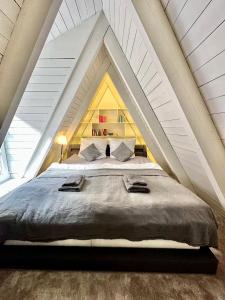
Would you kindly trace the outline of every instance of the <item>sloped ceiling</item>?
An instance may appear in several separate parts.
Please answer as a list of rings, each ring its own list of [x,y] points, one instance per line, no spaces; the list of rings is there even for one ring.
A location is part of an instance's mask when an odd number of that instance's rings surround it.
[[[192,73],[194,77],[208,109],[210,115],[220,135],[221,139],[225,147],[225,1],[221,0],[205,1],[164,1],[164,8],[171,25],[177,37],[177,39],[183,51],[186,60],[191,69]]]
[[[165,72],[138,16],[131,1],[115,2],[112,9],[111,5],[111,1],[103,1],[103,8],[111,27],[115,33],[122,49],[124,53],[139,81],[159,121],[182,165],[191,180],[196,191],[204,198],[215,198],[215,191],[217,187],[214,188],[215,181],[208,174],[208,167],[203,166],[202,161],[202,152],[199,157],[199,153],[200,146],[188,123],[183,111]],[[220,197],[221,202],[224,202],[224,193],[221,198],[221,193],[216,194]],[[208,147],[212,147],[209,142]],[[222,174],[222,168],[219,173]],[[156,70],[151,73],[152,69]]]
[[[146,38],[143,38],[144,34],[139,21],[128,0],[121,3],[115,2],[103,1],[103,5],[104,11],[112,28],[117,36],[117,38],[123,51],[142,87],[148,100],[156,115],[184,169],[189,176],[195,189],[203,198],[214,199],[216,198],[213,182],[208,176],[206,169],[203,166],[197,150],[198,144],[196,144],[196,139],[192,132],[187,129],[187,122],[175,94],[170,85],[156,54],[150,43],[146,43]],[[153,74],[150,73],[153,69]],[[224,200],[223,196],[221,199]]]
[[[93,18],[96,22],[93,23],[92,30],[86,42],[85,46],[81,52],[76,64],[66,85],[60,97],[53,113],[48,123],[47,127],[43,133],[40,142],[31,159],[28,165],[24,174],[25,177],[33,177],[37,173],[41,166],[54,140],[54,138],[60,128],[64,118],[69,112],[74,99],[77,98],[77,93],[79,93],[79,89],[82,82],[86,75],[87,71],[94,61],[97,56],[99,51],[103,44],[103,38],[108,28],[108,24],[103,14],[99,14],[101,15],[94,16],[85,22],[89,22]],[[69,132],[73,133],[75,129],[73,127],[78,125],[76,122],[76,120],[80,114],[83,115],[82,111],[85,107],[85,101],[81,97],[81,102],[80,109],[75,115],[75,119],[70,126],[73,129]],[[73,42],[79,39],[82,33],[80,31],[77,36],[70,39],[70,43],[74,43],[78,46],[81,44]],[[85,89],[89,92],[91,91],[90,86]],[[58,38],[65,37],[63,35]],[[96,74],[93,74],[94,79]],[[86,24],[82,23],[84,26]]]
[[[77,63],[78,59],[81,54],[97,20],[95,16],[82,25],[73,29],[57,39],[46,44],[41,53],[24,93],[18,108],[8,131],[5,141],[6,154],[8,159],[9,172],[12,177],[22,177],[26,168],[29,163],[55,109],[62,93],[74,67]],[[79,44],[71,42],[74,38],[80,36]]]
[[[48,40],[46,41],[49,41],[56,38],[67,31],[73,28],[78,26],[83,22],[89,18],[102,10],[102,4],[101,0],[63,0],[58,13],[52,27],[50,32],[49,33]]]
[[[20,101],[33,69],[42,50],[50,29],[60,6],[62,0],[46,0],[42,2],[38,0],[24,1],[23,4],[8,42],[6,50],[0,66],[0,145],[2,145],[10,124]],[[12,13],[13,7],[7,5],[13,1],[1,1],[2,5],[8,8],[8,12]],[[1,29],[7,24],[1,22]],[[0,18],[1,21],[4,18]]]
[[[56,135],[66,135],[69,142],[72,138],[74,133],[82,118],[88,107],[90,102],[93,97],[100,82],[105,73],[110,68],[110,62],[107,55],[104,47],[101,47],[95,57],[93,61],[89,66],[76,92],[74,92],[74,96],[68,107],[66,112],[62,119],[61,124],[58,124],[58,127],[56,131]],[[54,161],[58,161],[60,157],[59,155],[60,151],[60,146],[55,143],[53,143],[51,148],[42,165],[40,172],[44,170]],[[42,164],[40,162],[39,166]]]
[[[15,25],[23,3],[23,0],[15,0],[17,1],[11,0],[1,0],[0,3],[0,64],[4,55],[9,41],[13,30]]]
[[[99,51],[100,42],[106,31],[109,24],[116,37],[127,63],[132,72],[137,85],[146,100],[151,112],[156,120],[165,136],[164,145],[153,135],[155,142],[167,163],[174,165],[168,158],[168,151],[165,151],[165,144],[170,147],[169,151],[173,154],[177,164],[183,169],[195,191],[204,199],[219,207],[225,207],[224,193],[215,188],[215,178],[209,175],[208,169],[202,163],[202,158],[199,154],[200,145],[190,127],[171,84],[146,33],[142,23],[130,0],[103,0],[103,10],[108,21],[101,24],[98,28],[105,27],[100,38],[98,33],[95,37],[99,44],[98,49],[92,49],[94,58]],[[206,66],[216,59],[224,56],[218,53],[223,53],[223,45],[222,38],[217,38],[213,34],[225,33],[221,29],[223,25],[223,19],[225,12],[222,0],[200,1],[196,7],[194,1],[179,1],[171,0],[162,2],[175,32],[186,26],[186,32],[180,34],[188,41],[185,43],[180,41],[183,51],[187,53],[187,60],[193,71],[196,81],[200,80],[198,85],[203,95],[207,86],[208,95],[205,99],[209,108],[209,103],[216,103],[213,108],[223,106],[224,95],[223,90],[224,85],[220,84],[223,79],[222,62],[220,69]],[[41,142],[38,147],[42,149],[42,161],[48,150],[58,129],[70,135],[78,124],[79,115],[86,106],[82,103],[87,102],[91,95],[89,89],[94,77],[82,76],[77,82],[78,87],[72,90],[70,80],[67,84],[64,92],[59,101],[59,108],[62,103],[68,103],[66,109],[62,109],[63,119],[56,131],[50,130],[48,146],[42,148]],[[205,25],[197,27],[196,32],[192,29],[200,17],[195,20],[196,16],[204,16],[210,7],[214,7],[211,20],[208,13],[204,19],[211,22],[207,34]],[[80,63],[74,68],[74,72],[86,74],[89,66],[93,62],[93,58],[87,62]],[[125,80],[113,57],[115,52],[111,51],[110,55],[114,65],[125,84],[127,91],[132,94],[131,86]],[[214,121],[218,119],[223,120],[222,110],[218,112],[222,116],[216,117],[216,112],[211,114]],[[189,24],[175,27],[177,23],[181,25],[182,15],[184,15],[184,21]],[[206,41],[207,45],[202,52],[203,59],[199,51]],[[200,3],[211,2],[204,8],[200,9]],[[89,53],[91,43],[85,47],[84,53]],[[56,109],[52,119],[60,119]],[[220,120],[220,126],[216,124],[220,133],[224,122]],[[86,9],[86,16],[88,16],[87,11],[91,10],[92,5],[88,3],[88,10]],[[151,126],[150,120],[145,119],[147,126]],[[32,169],[37,171],[37,167],[40,166],[40,162]],[[64,32],[68,30],[70,26],[64,26]],[[68,5],[69,1],[65,1],[64,10]],[[49,40],[56,37],[51,33]],[[197,37],[200,32],[202,36],[198,41]],[[105,67],[111,65],[105,60]],[[49,131],[50,122],[44,134]],[[41,156],[39,151],[33,156]],[[96,82],[91,85],[94,91]],[[192,21],[188,18],[193,13]],[[71,104],[74,110],[70,113]],[[81,70],[85,65],[86,71]],[[186,13],[186,18],[184,12],[189,7]],[[59,23],[59,16],[56,21]],[[191,40],[194,41],[191,47]],[[201,30],[204,26],[205,31]],[[81,93],[79,97],[78,91]]]
[[[61,125],[60,130],[60,134],[64,134],[67,135],[67,139],[70,140],[83,115],[81,115],[81,105],[82,107],[82,112],[85,112],[89,105],[91,99],[88,95],[90,94],[90,88],[96,80],[96,76],[101,68],[106,71],[108,70],[110,63],[108,58],[104,47],[102,47],[96,56],[95,60],[90,66],[87,71],[83,80],[77,91],[76,95],[70,105]],[[94,84],[95,89],[91,89],[92,91],[91,95],[93,96],[97,88],[97,84]],[[99,75],[97,79],[97,82],[99,82]],[[102,77],[104,73],[101,72],[101,73]],[[78,117],[79,112],[79,119]]]

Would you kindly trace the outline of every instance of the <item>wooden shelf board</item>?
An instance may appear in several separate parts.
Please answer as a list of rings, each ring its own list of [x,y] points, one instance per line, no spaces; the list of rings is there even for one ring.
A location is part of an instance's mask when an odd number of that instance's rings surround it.
[[[81,124],[99,124],[97,125],[102,124],[136,124],[133,122],[81,122]]]
[[[111,108],[113,109],[107,108],[99,108],[95,109],[88,109],[88,111],[100,111],[104,110],[109,111],[114,111],[121,110],[126,111],[129,109],[123,108]]]
[[[117,138],[121,139],[122,138],[126,139],[129,138],[127,139],[132,138],[136,138],[137,140],[138,136],[120,136],[108,135],[106,136],[77,136],[74,138],[93,138],[91,137],[96,138]]]

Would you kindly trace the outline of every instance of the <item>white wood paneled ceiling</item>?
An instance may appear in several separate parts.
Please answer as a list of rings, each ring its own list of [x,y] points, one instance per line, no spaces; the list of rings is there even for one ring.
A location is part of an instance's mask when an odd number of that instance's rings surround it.
[[[92,17],[81,25],[67,32],[66,36],[61,36],[49,43],[45,45],[34,69],[31,77],[24,92],[23,96],[8,131],[5,141],[6,154],[8,159],[8,163],[9,171],[12,177],[22,177],[26,168],[29,163],[52,116],[75,65],[85,46],[86,42],[90,35],[96,22],[96,17]],[[78,43],[72,43],[74,37],[82,36]]]
[[[197,152],[197,147],[195,141],[195,137],[187,129],[187,124],[183,112],[167,78],[163,68],[156,54],[132,5],[131,1],[115,1],[103,0],[103,8],[106,16],[128,61],[134,72],[148,100],[148,104],[150,105],[154,112],[183,167],[191,180],[196,191],[204,197],[215,198],[215,194],[212,186],[202,165]]]
[[[73,125],[74,119],[79,111],[81,106],[83,103],[85,98],[89,91],[91,86],[95,79],[96,75],[103,64],[107,65],[106,66],[105,72],[108,68],[109,66],[109,60],[108,58],[104,47],[102,47],[95,59],[88,69],[88,70],[76,94],[76,95],[71,103],[69,108],[67,112],[59,129],[60,133],[64,135],[67,135],[69,141],[76,128],[76,127],[72,129],[71,128],[72,123]],[[88,107],[89,102],[88,100],[86,108]]]
[[[63,0],[60,8],[48,37],[48,41],[49,41],[56,38],[60,35],[80,24],[90,17],[94,15],[102,10],[102,1],[100,0]]]
[[[1,0],[0,3],[0,63],[4,55],[14,27],[19,14],[23,3],[23,0],[15,0],[17,1],[11,0]]]
[[[199,1],[189,0],[188,1],[182,0],[177,1],[171,0],[163,1],[164,8],[174,32],[176,33],[177,39],[182,49],[187,62],[191,69],[194,77],[208,109],[210,115],[220,135],[221,139],[225,147],[225,0],[203,0]]]

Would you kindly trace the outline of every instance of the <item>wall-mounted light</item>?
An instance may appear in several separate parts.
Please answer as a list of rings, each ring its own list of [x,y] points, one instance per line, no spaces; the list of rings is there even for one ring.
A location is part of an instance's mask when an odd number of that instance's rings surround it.
[[[63,159],[63,149],[64,145],[67,145],[67,140],[66,136],[62,135],[58,136],[56,139],[56,143],[61,145],[61,151],[60,160],[59,162],[61,163]]]

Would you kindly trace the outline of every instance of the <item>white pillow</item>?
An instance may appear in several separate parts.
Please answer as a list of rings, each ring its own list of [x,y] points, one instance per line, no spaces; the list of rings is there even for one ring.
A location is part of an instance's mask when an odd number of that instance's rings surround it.
[[[106,151],[107,143],[107,139],[95,138],[82,138],[81,141],[80,150],[78,156],[85,159],[82,155],[81,152],[89,146],[89,145],[94,144],[101,154],[97,159],[101,159],[106,157]]]
[[[135,149],[136,140],[135,138],[123,139],[114,138],[110,138],[109,140],[110,150],[110,156],[111,158],[115,158],[112,154],[112,152],[116,150],[119,146],[122,142],[123,143],[134,153],[135,151],[134,147]],[[129,158],[134,158],[135,156],[135,154],[134,154]]]

